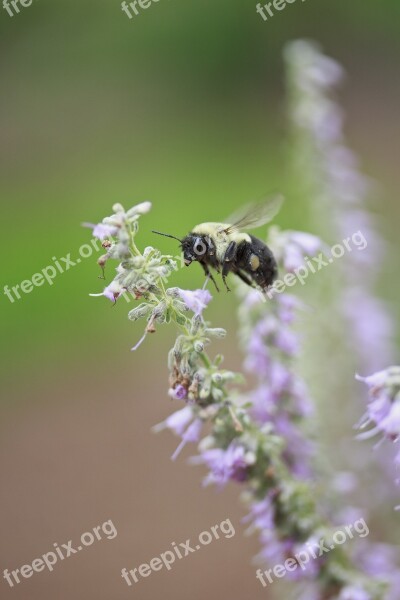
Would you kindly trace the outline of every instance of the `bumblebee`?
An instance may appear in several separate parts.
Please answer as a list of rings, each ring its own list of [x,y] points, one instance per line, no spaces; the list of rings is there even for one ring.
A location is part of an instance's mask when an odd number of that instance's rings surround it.
[[[227,223],[208,222],[197,225],[182,239],[153,230],[154,233],[178,240],[182,248],[185,266],[189,266],[193,261],[200,262],[207,278],[212,280],[218,292],[220,291],[210,268],[221,274],[226,290],[230,291],[226,279],[229,273],[235,274],[247,285],[265,290],[271,285],[278,275],[277,263],[271,250],[263,241],[243,231],[259,227],[271,221],[282,205],[282,199],[278,197],[271,201],[251,205],[229,219]]]

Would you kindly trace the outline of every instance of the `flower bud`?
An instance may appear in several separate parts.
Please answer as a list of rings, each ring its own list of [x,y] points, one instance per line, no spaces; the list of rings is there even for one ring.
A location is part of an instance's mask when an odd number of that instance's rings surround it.
[[[169,288],[166,290],[166,294],[174,298],[179,297],[179,288],[175,287],[171,288]]]
[[[108,259],[108,255],[106,254],[98,258],[97,262],[99,266],[104,267]]]
[[[151,305],[146,303],[142,303],[137,307],[131,310],[128,314],[128,318],[133,321],[135,321],[139,319],[147,316],[151,311],[152,307]]]
[[[213,398],[215,401],[216,402],[220,402],[223,400],[224,396],[224,394],[222,390],[218,388],[213,387],[212,394]]]
[[[144,258],[146,258],[154,252],[154,248],[152,246],[148,246],[144,249],[143,254]]]
[[[161,302],[154,308],[153,313],[153,317],[159,319],[160,316],[163,315],[166,309],[166,305],[165,302]]]
[[[200,390],[199,398],[203,400],[207,399],[210,395],[210,389],[207,385]]]
[[[128,210],[126,214],[129,219],[134,218],[139,215],[142,215],[148,213],[151,209],[152,205],[151,202],[147,201],[139,204],[135,206]]]
[[[156,328],[154,322],[155,320],[153,316],[149,321],[146,327],[145,331],[148,333],[154,333],[156,332]]]
[[[183,326],[186,324],[186,317],[178,312],[175,317],[176,323]]]
[[[225,337],[227,333],[225,329],[221,328],[207,328],[206,333],[217,338],[221,338],[221,339]]]

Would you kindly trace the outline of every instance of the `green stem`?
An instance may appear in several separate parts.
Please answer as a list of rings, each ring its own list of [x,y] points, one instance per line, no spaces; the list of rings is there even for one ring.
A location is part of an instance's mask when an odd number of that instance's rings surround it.
[[[129,235],[132,252],[137,256],[142,256],[141,252],[139,250],[136,245],[134,241],[134,236],[132,228],[132,226],[129,226]]]
[[[212,367],[212,363],[208,356],[205,352],[201,352],[200,354],[199,352],[199,356],[203,362],[207,369]]]

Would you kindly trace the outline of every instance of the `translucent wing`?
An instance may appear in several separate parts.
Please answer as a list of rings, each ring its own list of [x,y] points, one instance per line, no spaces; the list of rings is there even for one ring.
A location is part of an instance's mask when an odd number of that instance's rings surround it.
[[[233,224],[223,230],[225,233],[230,234],[245,229],[253,229],[265,225],[273,219],[280,210],[284,200],[282,196],[278,196],[261,202],[248,205],[243,208],[237,213],[230,218],[227,222]]]

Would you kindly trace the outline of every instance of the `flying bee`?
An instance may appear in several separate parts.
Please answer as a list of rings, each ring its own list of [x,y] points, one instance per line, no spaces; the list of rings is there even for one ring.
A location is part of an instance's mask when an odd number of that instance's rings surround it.
[[[207,277],[212,280],[219,293],[219,289],[210,268],[222,274],[222,278],[227,291],[230,291],[226,281],[228,274],[232,272],[248,285],[266,290],[278,276],[277,263],[271,250],[263,241],[243,231],[259,227],[271,221],[280,209],[283,201],[280,196],[272,200],[248,206],[230,219],[228,223],[222,223],[210,222],[197,225],[182,239],[172,235],[152,230],[154,233],[178,240],[182,248],[185,266],[188,266],[195,261],[200,263]]]

